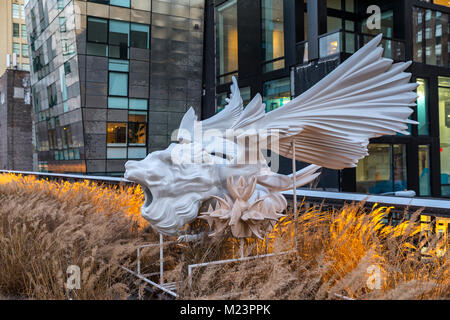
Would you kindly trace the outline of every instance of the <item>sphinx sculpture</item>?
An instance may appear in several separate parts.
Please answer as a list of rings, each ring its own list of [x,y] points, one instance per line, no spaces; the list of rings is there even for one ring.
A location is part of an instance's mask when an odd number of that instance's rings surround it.
[[[294,188],[294,175],[283,175],[272,172],[268,162],[262,152],[268,150],[286,157],[312,164],[295,174],[295,188],[306,185],[318,177],[321,167],[336,169],[355,167],[358,161],[368,155],[367,148],[370,138],[399,133],[407,134],[407,124],[417,123],[408,119],[417,98],[415,83],[410,83],[411,74],[403,71],[410,67],[410,62],[393,63],[391,59],[383,58],[380,34],[359,50],[313,87],[281,107],[266,113],[265,107],[259,94],[244,108],[237,83],[234,77],[229,102],[222,111],[208,119],[198,122],[192,107],[186,112],[175,138],[176,143],[172,143],[167,149],[150,153],[143,161],[127,161],[125,178],[141,185],[147,198],[142,208],[142,216],[159,232],[166,235],[179,235],[180,229],[200,216],[209,222],[217,234],[229,231],[235,237],[262,237],[282,215],[287,204],[281,192]],[[207,207],[207,211],[199,212],[202,205]]]

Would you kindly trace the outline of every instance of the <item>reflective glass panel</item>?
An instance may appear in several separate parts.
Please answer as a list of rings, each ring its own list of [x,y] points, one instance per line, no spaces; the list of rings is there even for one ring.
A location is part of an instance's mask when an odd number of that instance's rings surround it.
[[[268,61],[283,57],[284,57],[284,27],[283,4],[283,0],[261,0],[262,14],[262,52],[264,61]],[[264,71],[266,72],[284,68],[284,60],[279,60],[272,63]]]
[[[263,101],[266,105],[266,110],[267,112],[275,109],[281,106],[290,101],[291,93],[290,78],[285,78],[271,81],[263,83]]]
[[[439,112],[440,150],[441,172],[441,190],[442,196],[450,196],[450,77],[439,77]]]
[[[238,70],[238,44],[237,21],[237,0],[230,0],[217,7],[217,15],[216,36],[217,42],[216,47],[217,69],[217,75],[223,75]],[[222,83],[227,80],[220,78]]]

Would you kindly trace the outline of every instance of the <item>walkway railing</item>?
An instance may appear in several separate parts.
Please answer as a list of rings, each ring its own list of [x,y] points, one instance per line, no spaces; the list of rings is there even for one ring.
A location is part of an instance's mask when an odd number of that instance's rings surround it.
[[[450,200],[425,198],[416,197],[410,198],[391,196],[373,195],[353,193],[335,192],[320,191],[305,189],[297,189],[297,199],[304,202],[307,206],[321,205],[327,208],[338,208],[347,203],[358,202],[364,202],[368,206],[372,206],[376,203],[385,206],[391,206],[395,207],[394,213],[400,213],[407,209],[411,213],[424,207],[423,214],[433,216],[446,217],[450,218]],[[98,176],[69,174],[52,173],[0,170],[0,173],[11,173],[25,175],[32,175],[41,179],[71,181],[81,181],[88,180],[106,184],[135,184],[123,178],[119,177]],[[292,199],[292,191],[282,192],[288,199]]]

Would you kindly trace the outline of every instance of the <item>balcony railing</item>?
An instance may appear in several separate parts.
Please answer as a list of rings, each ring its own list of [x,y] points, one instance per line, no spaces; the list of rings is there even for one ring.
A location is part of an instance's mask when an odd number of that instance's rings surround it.
[[[353,54],[359,49],[375,37],[374,35],[365,34],[342,30],[341,30],[319,36],[319,57],[323,58],[341,53]],[[396,40],[384,37],[381,42],[384,49],[383,57],[395,60],[393,61],[405,61],[405,42],[400,40]]]

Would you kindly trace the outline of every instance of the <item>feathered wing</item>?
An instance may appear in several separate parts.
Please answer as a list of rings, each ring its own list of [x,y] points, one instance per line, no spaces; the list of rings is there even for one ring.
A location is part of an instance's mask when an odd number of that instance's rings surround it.
[[[234,129],[271,129],[279,131],[279,150],[273,150],[283,156],[293,158],[292,142],[295,141],[296,160],[302,161],[333,169],[339,169],[356,166],[357,162],[367,154],[367,147],[370,138],[386,135],[392,135],[398,132],[406,134],[407,123],[417,123],[407,119],[413,111],[410,107],[415,105],[417,84],[409,82],[412,75],[403,71],[410,66],[410,62],[393,64],[393,61],[382,57],[383,49],[378,46],[381,40],[381,34],[358,51],[313,87],[283,106],[264,115],[264,107],[258,94],[233,124]]]

